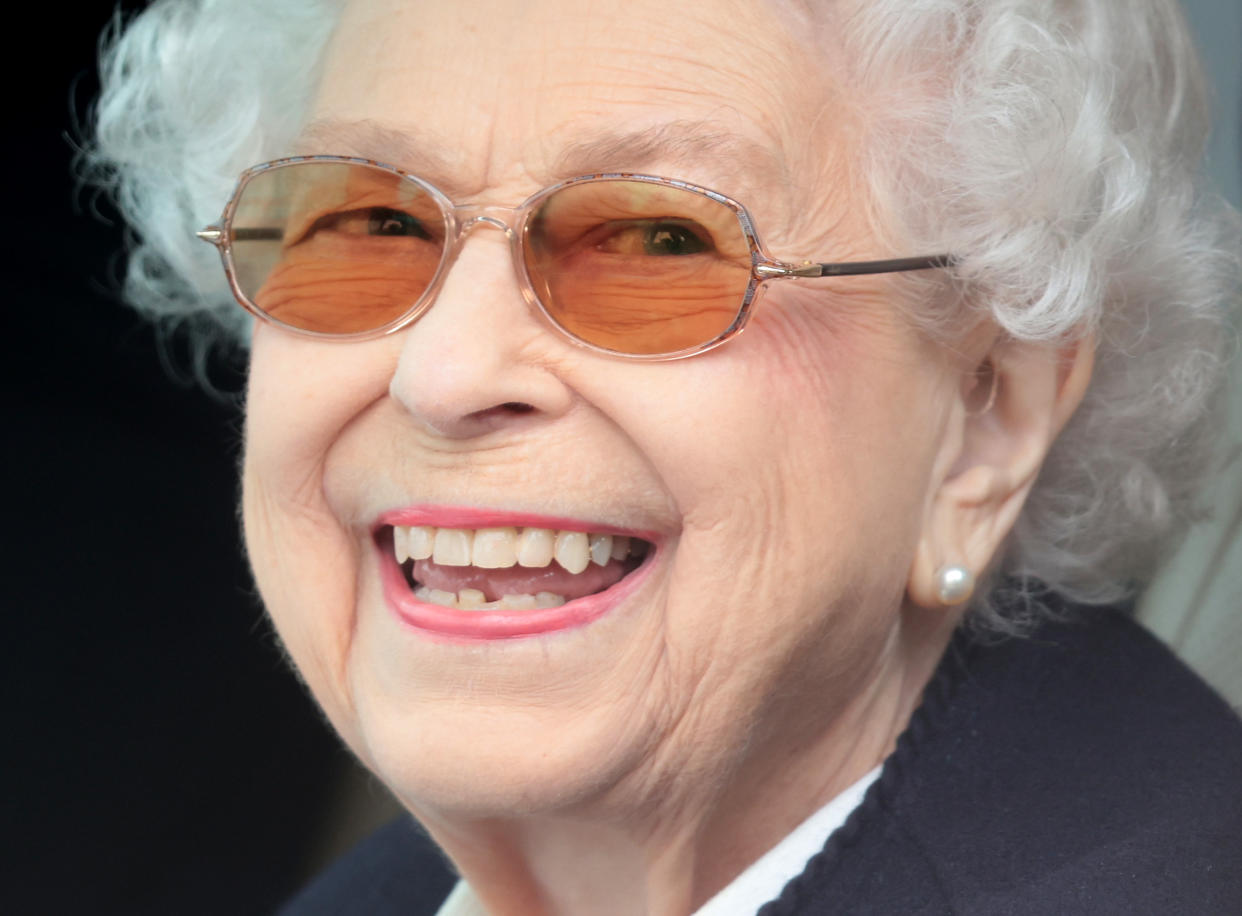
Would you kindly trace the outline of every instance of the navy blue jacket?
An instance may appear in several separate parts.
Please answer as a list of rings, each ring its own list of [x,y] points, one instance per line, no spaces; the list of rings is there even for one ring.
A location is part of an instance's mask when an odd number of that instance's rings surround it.
[[[1047,623],[1030,636],[986,645],[961,632],[954,638],[905,733],[860,806],[760,916],[831,914],[893,916],[1086,914],[1242,916],[1242,720],[1162,645],[1120,612],[1082,609],[1074,622]],[[328,870],[282,911],[283,916],[433,915],[454,881],[442,858],[407,818],[380,830]]]

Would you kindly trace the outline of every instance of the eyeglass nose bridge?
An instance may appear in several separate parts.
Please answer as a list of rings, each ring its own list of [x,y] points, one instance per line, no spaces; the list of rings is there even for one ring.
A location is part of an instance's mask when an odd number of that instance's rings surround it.
[[[516,236],[516,225],[519,214],[518,209],[494,206],[465,205],[456,207],[454,214],[458,225],[457,235],[462,238],[478,227],[486,226],[503,231],[511,242]]]
[[[510,252],[512,268],[516,275],[519,291],[528,306],[555,327],[557,323],[548,316],[539,302],[524,270],[520,241],[526,208],[467,204],[454,206],[449,212],[451,223],[450,237],[443,253],[441,264],[434,278],[415,307],[393,330],[404,327],[424,314],[436,301],[449,274],[455,267],[467,236],[479,226],[503,231]]]

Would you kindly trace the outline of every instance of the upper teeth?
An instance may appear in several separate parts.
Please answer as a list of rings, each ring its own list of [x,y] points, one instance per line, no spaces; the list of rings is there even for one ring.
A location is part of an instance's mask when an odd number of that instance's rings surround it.
[[[592,562],[603,567],[612,559],[624,560],[631,552],[631,539],[627,536],[532,528],[503,527],[474,529],[436,528],[428,526],[393,526],[394,553],[398,564],[411,559],[432,559],[435,564],[449,566],[475,566],[481,568],[546,567],[554,560],[570,573],[580,573]]]

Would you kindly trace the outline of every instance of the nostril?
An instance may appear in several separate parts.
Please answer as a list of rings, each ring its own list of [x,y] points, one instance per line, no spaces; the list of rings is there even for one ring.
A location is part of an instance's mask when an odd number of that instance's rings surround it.
[[[501,403],[489,408],[471,413],[469,419],[477,423],[481,422],[487,427],[492,427],[498,424],[502,424],[509,418],[526,415],[535,411],[535,407],[530,403],[512,401]]]

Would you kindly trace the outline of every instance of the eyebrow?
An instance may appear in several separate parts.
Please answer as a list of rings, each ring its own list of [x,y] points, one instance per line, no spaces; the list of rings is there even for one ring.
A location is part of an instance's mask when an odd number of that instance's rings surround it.
[[[632,170],[659,162],[692,163],[710,157],[730,174],[745,166],[757,178],[767,174],[784,172],[781,156],[772,149],[750,138],[736,134],[710,122],[677,120],[629,132],[605,132],[589,140],[568,146],[555,160],[554,171],[557,177],[570,177],[614,168],[620,163]]]
[[[449,148],[427,133],[419,136],[412,132],[397,130],[369,120],[355,121],[320,119],[308,124],[292,145],[296,155],[347,155],[365,158],[401,168],[439,185],[443,182],[447,188],[453,170],[448,158],[437,150]]]
[[[553,157],[546,178],[550,183],[579,176],[614,171],[640,172],[655,164],[689,165],[710,158],[718,170],[712,178],[741,179],[746,187],[784,180],[787,170],[779,151],[708,121],[674,120],[630,131],[603,131],[587,140],[568,144]],[[299,154],[348,154],[394,165],[427,180],[450,193],[463,185],[461,170],[444,151],[453,145],[422,128],[397,129],[378,122],[323,119],[309,123],[293,146]]]

